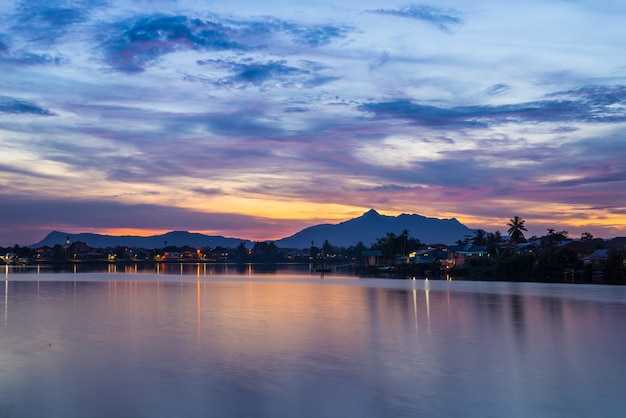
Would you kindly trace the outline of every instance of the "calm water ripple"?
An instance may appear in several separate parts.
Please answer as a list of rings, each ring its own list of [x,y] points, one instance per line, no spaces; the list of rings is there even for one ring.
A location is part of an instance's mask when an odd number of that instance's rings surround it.
[[[168,276],[152,274],[20,274],[6,274],[1,290],[0,363],[0,417],[318,417],[622,417],[626,404],[622,391],[626,383],[626,337],[622,332],[626,317],[626,289],[619,287],[365,279],[338,277],[319,278],[293,274],[256,275]]]

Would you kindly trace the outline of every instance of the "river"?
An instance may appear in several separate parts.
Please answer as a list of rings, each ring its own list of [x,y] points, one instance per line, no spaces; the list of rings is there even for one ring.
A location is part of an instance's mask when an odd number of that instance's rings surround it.
[[[0,292],[0,418],[43,417],[503,417],[622,417],[625,410],[626,354],[626,288],[609,286],[373,279],[331,275],[322,278],[297,272],[206,274],[199,269],[176,274],[124,272],[77,273],[15,272],[6,268]]]

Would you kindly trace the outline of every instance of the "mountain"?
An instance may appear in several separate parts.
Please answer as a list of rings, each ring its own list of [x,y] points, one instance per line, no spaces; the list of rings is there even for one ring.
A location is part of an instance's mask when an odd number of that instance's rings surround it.
[[[462,224],[456,219],[446,219],[430,218],[415,214],[402,214],[396,217],[383,215],[372,209],[359,217],[337,224],[323,224],[307,228],[291,236],[276,241],[277,247],[290,248],[306,248],[311,246],[311,242],[321,247],[326,239],[332,245],[344,247],[355,245],[360,241],[366,246],[373,244],[378,238],[385,237],[387,233],[401,234],[404,229],[409,230],[409,236],[419,239],[422,243],[431,244],[439,243],[446,244],[452,244],[468,235],[474,235],[474,231]]]
[[[226,238],[222,236],[210,236],[198,233],[192,233],[184,231],[175,231],[160,235],[143,237],[141,236],[114,236],[88,233],[70,234],[58,231],[54,231],[49,234],[41,241],[30,246],[36,248],[47,246],[52,247],[57,244],[64,245],[69,237],[70,242],[76,242],[81,241],[94,248],[103,248],[120,246],[127,247],[151,249],[156,248],[162,248],[165,246],[189,246],[198,248],[205,247],[210,247],[214,248],[218,246],[229,248],[236,248],[241,242],[245,243],[247,247],[251,248],[251,242],[246,240],[231,238]]]
[[[418,239],[424,244],[452,244],[468,235],[473,235],[474,231],[454,219],[446,219],[430,218],[415,214],[402,214],[396,217],[383,215],[372,209],[359,217],[337,224],[321,224],[307,228],[291,236],[275,241],[277,246],[283,248],[309,248],[312,242],[317,246],[322,246],[326,239],[334,246],[348,247],[362,241],[368,247],[389,232],[399,235],[406,229],[410,236]],[[69,237],[70,242],[81,241],[94,248],[103,248],[121,246],[126,247],[152,249],[166,246],[216,247],[235,248],[243,241],[248,249],[252,247],[252,241],[220,236],[211,236],[183,231],[175,231],[160,235],[144,237],[138,236],[114,236],[88,233],[70,234],[54,230],[41,241],[29,247],[36,248],[47,246],[52,247],[57,244],[64,245]]]

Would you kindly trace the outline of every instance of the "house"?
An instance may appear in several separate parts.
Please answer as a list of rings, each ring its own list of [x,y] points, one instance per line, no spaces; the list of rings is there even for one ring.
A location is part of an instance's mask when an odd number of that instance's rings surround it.
[[[181,259],[182,256],[180,252],[172,251],[166,251],[161,258],[161,260],[177,260]]]
[[[369,249],[371,250],[363,250],[361,256],[362,254],[362,265],[367,267],[372,266],[378,266],[380,262],[380,260],[382,256],[382,252],[379,250],[373,250]]]
[[[0,259],[1,259],[6,263],[8,264],[13,262],[17,260],[18,259],[18,255],[10,251],[5,251],[7,252],[2,251],[4,252],[0,253]]]
[[[448,258],[445,260],[446,268],[460,267],[472,261],[486,259],[488,256],[486,247],[472,244],[464,244],[451,247],[448,250]]]
[[[96,251],[89,246],[85,243],[80,241],[76,241],[68,246],[66,253],[70,255],[73,259],[81,260],[90,259],[96,259],[102,257],[101,253]]]
[[[582,258],[585,265],[590,265],[594,267],[601,267],[605,265],[609,257],[608,249],[598,249],[590,255]]]
[[[539,251],[540,247],[540,245],[536,242],[528,242],[524,243],[520,243],[514,244],[515,252],[516,254],[521,255],[530,255],[535,254]]]
[[[409,259],[411,264],[433,264],[439,260],[447,258],[447,253],[437,248],[428,247],[428,248],[412,252],[409,255]]]
[[[396,255],[395,259],[395,263],[396,265],[409,264],[410,262],[410,258],[409,256],[401,255]]]
[[[576,240],[568,243],[565,247],[570,249],[576,253],[578,258],[583,259],[581,258],[587,257],[594,253],[598,246],[598,241],[602,242],[602,240]]]

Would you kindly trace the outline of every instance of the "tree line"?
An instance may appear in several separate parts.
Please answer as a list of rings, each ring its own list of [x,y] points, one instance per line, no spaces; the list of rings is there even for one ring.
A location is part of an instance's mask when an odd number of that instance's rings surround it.
[[[526,238],[526,221],[517,215],[507,222],[507,237],[499,231],[492,232],[476,229],[473,236],[467,236],[456,242],[457,246],[472,245],[482,247],[488,256],[478,259],[472,259],[460,267],[452,267],[448,272],[443,264],[448,256],[441,245],[431,264],[418,266],[399,265],[408,275],[428,271],[447,273],[462,277],[490,280],[559,282],[565,280],[589,282],[595,274],[601,273],[603,282],[614,284],[626,284],[626,248],[622,244],[608,250],[608,258],[601,266],[585,264],[573,248],[562,243],[569,240],[568,232],[548,229],[545,236]],[[199,249],[188,246],[165,246],[159,249],[130,249],[126,247],[119,247],[94,250],[97,260],[134,261],[145,260],[200,259],[211,261],[242,263],[281,263],[285,262],[306,263],[316,262],[333,263],[360,263],[363,251],[367,249],[379,250],[385,263],[393,263],[413,252],[429,248],[414,237],[406,229],[399,234],[389,232],[379,238],[368,248],[361,242],[349,247],[334,246],[327,240],[319,247],[312,242],[309,248],[301,250],[289,250],[278,248],[273,241],[256,242],[250,249],[242,242],[235,248],[216,247]],[[45,260],[58,263],[77,260],[84,256],[89,248],[85,244],[76,242],[69,246],[56,245],[44,251],[17,245],[3,250],[26,262],[35,262],[43,255]],[[590,244],[589,248],[605,248],[605,240],[594,238],[589,232],[584,232],[578,241]]]
[[[607,248],[607,243],[601,239],[595,239],[591,233],[583,232],[578,243],[586,243],[587,252],[597,249],[608,249],[608,257],[605,261],[596,264],[584,263],[573,245],[562,245],[571,240],[567,231],[558,231],[549,227],[546,234],[540,237],[534,236],[527,239],[524,234],[527,230],[525,220],[515,215],[507,224],[508,239],[498,231],[488,233],[481,229],[476,230],[474,236],[460,240],[457,245],[470,244],[485,247],[488,257],[482,259],[474,260],[460,267],[451,269],[451,274],[472,278],[490,280],[558,282],[577,282],[588,283],[595,281],[610,284],[626,284],[626,251],[623,245]],[[527,247],[523,244],[532,244]]]

